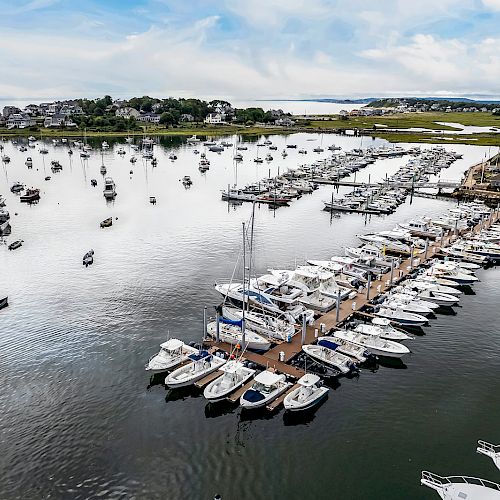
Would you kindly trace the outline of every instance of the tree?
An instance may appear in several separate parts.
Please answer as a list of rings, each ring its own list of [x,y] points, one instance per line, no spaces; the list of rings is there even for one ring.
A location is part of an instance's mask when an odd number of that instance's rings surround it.
[[[160,119],[160,124],[167,125],[165,126],[173,125],[175,122],[174,116],[169,112],[165,112],[161,114]]]

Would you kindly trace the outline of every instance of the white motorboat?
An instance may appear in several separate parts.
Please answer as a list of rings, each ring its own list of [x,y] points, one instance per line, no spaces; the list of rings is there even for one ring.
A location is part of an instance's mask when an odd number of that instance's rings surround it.
[[[151,357],[145,367],[146,371],[159,372],[166,371],[174,368],[186,360],[190,354],[198,353],[198,349],[185,344],[185,343],[178,339],[172,338],[160,345],[160,351],[155,355]]]
[[[103,141],[101,145],[102,149],[109,149],[109,144],[105,141]]]
[[[323,364],[333,368],[343,374],[347,374],[355,368],[355,365],[352,359],[348,356],[338,351],[339,344],[322,339],[321,344],[319,340],[317,344],[307,344],[302,346],[302,350],[313,359]]]
[[[165,380],[165,384],[172,388],[176,388],[191,385],[202,378],[220,368],[226,363],[225,359],[215,355],[213,355],[206,351],[199,351],[199,352],[188,355],[189,363],[176,369],[167,376]]]
[[[301,411],[309,409],[317,405],[327,396],[329,389],[321,385],[321,380],[317,375],[306,373],[297,381],[298,387],[287,394],[284,400],[284,409],[290,411]]]
[[[447,280],[452,281],[460,285],[471,285],[480,280],[477,277],[457,269],[458,266],[454,266],[448,265],[451,263],[443,263],[441,264],[435,264],[431,269],[431,273],[438,278]]]
[[[500,470],[500,445],[494,445],[485,441],[479,440],[477,450],[476,448],[477,453],[483,454],[483,455],[487,456],[492,459],[496,467]]]
[[[390,322],[387,318],[379,318],[377,317],[372,319],[372,324],[358,324],[355,329],[355,331],[367,335],[377,335],[384,339],[396,341],[402,341],[407,340],[412,338],[404,332],[393,327]]]
[[[115,197],[117,193],[116,194],[116,189],[115,184],[112,178],[110,177],[106,177],[104,181],[104,185],[103,194],[106,199],[111,199]]]
[[[375,312],[376,315],[390,320],[403,325],[412,326],[420,326],[428,323],[428,319],[421,315],[413,313],[406,312],[400,309],[396,309],[384,307],[380,307],[378,311]]]
[[[104,175],[108,172],[107,171],[106,167],[103,163],[100,168],[100,172],[103,176]]]
[[[288,390],[292,383],[287,382],[285,375],[276,373],[267,369],[256,376],[252,385],[240,398],[240,404],[243,408],[250,409],[255,409],[265,406],[273,401],[283,393]]]
[[[191,136],[191,137],[187,139],[187,143],[192,143],[192,144],[200,142],[200,139],[195,135]]]
[[[295,333],[295,325],[283,318],[279,318],[264,312],[257,312],[252,310],[245,312],[245,324],[251,330],[271,338],[288,341]],[[227,306],[223,306],[222,312],[225,317],[231,320],[241,320],[243,316],[242,310],[237,308]]]
[[[212,402],[220,401],[224,399],[235,390],[245,384],[255,374],[255,370],[247,367],[241,362],[236,360],[230,360],[218,370],[223,374],[210,382],[204,390],[203,394],[206,399]]]
[[[460,476],[453,476],[443,477],[427,471],[422,472],[421,484],[435,490],[443,500],[500,500],[500,484],[474,477]]]
[[[314,292],[299,299],[300,302],[305,306],[315,311],[325,313],[331,311],[336,305],[336,298],[329,296],[325,295],[318,290]]]
[[[242,321],[234,321],[234,324],[223,322],[226,321],[233,321],[220,318],[219,323],[219,337],[221,341],[234,345],[240,345],[242,349],[247,349],[261,351],[267,351],[271,346],[271,342],[260,335],[245,327],[245,344],[243,344],[243,334],[241,325]],[[207,333],[215,339],[217,332],[217,324],[215,320],[207,325]]]
[[[25,165],[29,168],[31,168],[33,164],[32,159],[31,157],[27,157],[26,162],[25,160]]]
[[[10,215],[8,211],[1,209],[0,210],[0,232],[3,232],[9,226],[10,220]]]
[[[418,297],[426,301],[433,302],[440,306],[451,306],[455,305],[459,302],[459,298],[454,295],[437,292],[429,288],[418,292]]]
[[[407,347],[400,343],[385,339],[375,335],[366,335],[359,332],[346,330],[336,330],[334,333],[334,337],[346,340],[359,345],[369,350],[373,354],[387,357],[400,358],[409,353],[410,351]]]
[[[432,309],[422,305],[418,304],[418,301],[404,300],[395,296],[392,296],[384,301],[382,305],[387,308],[404,311],[404,312],[413,313],[417,314],[424,315],[432,313]]]
[[[414,280],[408,280],[404,283],[408,286],[419,291],[424,291],[429,290],[437,293],[451,295],[461,295],[463,291],[461,291],[456,288],[439,284],[432,279],[422,279],[418,278]]]
[[[366,361],[371,354],[368,350],[358,345],[343,339],[327,336],[323,336],[318,338],[318,345],[324,346],[334,350],[351,358],[357,363],[361,363]]]
[[[424,300],[418,297],[418,293],[408,288],[406,288],[399,286],[392,291],[395,292],[389,295],[391,299],[405,303],[410,303],[416,306],[426,313],[432,312],[433,310],[438,308],[439,306],[433,302]],[[413,312],[419,313],[419,311],[414,310]]]

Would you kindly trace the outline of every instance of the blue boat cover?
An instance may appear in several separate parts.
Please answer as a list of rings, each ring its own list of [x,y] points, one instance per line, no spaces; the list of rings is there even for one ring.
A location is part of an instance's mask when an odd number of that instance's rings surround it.
[[[199,351],[199,353],[194,353],[188,356],[190,360],[196,361],[200,360],[209,356],[211,355],[206,351],[202,350],[203,351]]]
[[[318,345],[328,348],[332,350],[336,350],[339,346],[339,345],[335,343],[328,340],[320,340],[318,343]]]
[[[243,323],[243,321],[241,320],[232,320],[227,318],[221,317],[219,317],[219,322],[226,324],[235,325],[242,327]]]
[[[249,402],[254,403],[258,402],[264,399],[264,395],[261,393],[252,389],[248,389],[245,393],[244,392],[243,399]]]

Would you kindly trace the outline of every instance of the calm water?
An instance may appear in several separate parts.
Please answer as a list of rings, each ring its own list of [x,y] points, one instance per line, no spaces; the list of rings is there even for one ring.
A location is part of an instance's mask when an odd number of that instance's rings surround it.
[[[288,140],[310,150],[322,140],[324,148],[334,141],[349,150],[360,145],[360,138],[296,135],[288,138],[270,137],[279,148],[271,165],[254,165],[256,138],[251,140],[242,165],[234,167],[231,149],[219,154],[208,153],[211,169],[202,176],[198,170],[198,157],[179,139],[162,138],[162,147],[156,147],[157,167],[129,163],[130,151],[121,159],[110,148],[103,159],[117,186],[116,202],[107,204],[102,195],[101,157],[97,151],[84,163],[76,153],[70,162],[66,148],[48,145],[49,154],[44,157],[35,148],[21,154],[10,142],[3,143],[12,163],[0,167],[0,188],[12,217],[12,235],[1,242],[24,239],[23,248],[13,252],[0,245],[1,288],[9,294],[10,306],[0,312],[0,450],[0,498],[126,498],[211,499],[217,491],[226,499],[284,498],[409,499],[435,498],[434,493],[419,486],[420,471],[426,468],[442,474],[469,474],[499,480],[492,463],[474,453],[477,438],[500,443],[498,374],[500,345],[497,307],[500,270],[480,271],[474,295],[464,296],[455,316],[438,316],[424,334],[409,344],[413,352],[402,369],[386,366],[363,371],[357,379],[344,379],[312,417],[292,422],[281,412],[271,417],[248,419],[235,407],[210,408],[197,391],[170,392],[144,372],[144,364],[169,334],[190,342],[201,338],[202,309],[217,304],[214,282],[231,276],[241,237],[241,222],[249,219],[250,205],[232,208],[220,200],[220,192],[228,183],[253,181],[319,157],[311,152],[305,158],[292,149],[284,162],[279,154]],[[390,216],[368,219],[354,214],[332,219],[322,208],[321,199],[329,199],[332,188],[324,187],[275,212],[263,206],[257,210],[255,244],[258,273],[272,266],[286,268],[313,257],[323,259],[342,252],[343,245],[357,244],[356,233],[387,228],[414,215],[443,212],[451,203],[417,198]],[[442,178],[457,179],[468,165],[481,159],[487,148],[455,145],[464,155]],[[17,180],[43,189],[40,203],[32,206],[21,204],[8,188]],[[358,174],[358,178],[381,179],[407,161],[403,158],[379,161]],[[84,252],[95,249],[95,264],[87,269],[80,264]],[[52,159],[60,159],[64,171],[53,175],[49,167]],[[109,216],[117,217],[110,229],[99,229],[99,222]],[[186,191],[179,180],[184,175],[192,176],[193,186]],[[23,164],[27,155],[34,157],[34,169],[28,170]],[[157,196],[157,206],[149,205],[149,196]],[[179,160],[167,160],[172,148]],[[90,178],[98,178],[99,186],[91,187]]]

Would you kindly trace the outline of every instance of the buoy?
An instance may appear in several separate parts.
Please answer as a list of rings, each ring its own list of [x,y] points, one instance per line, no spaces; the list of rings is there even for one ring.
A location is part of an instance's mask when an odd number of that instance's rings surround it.
[[[236,345],[236,349],[240,350],[241,348],[241,346],[238,342]]]

